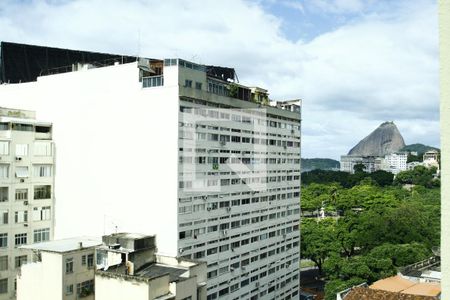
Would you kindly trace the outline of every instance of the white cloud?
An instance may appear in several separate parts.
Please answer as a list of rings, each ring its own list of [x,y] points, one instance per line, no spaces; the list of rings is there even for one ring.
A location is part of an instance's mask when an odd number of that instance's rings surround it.
[[[330,13],[336,14],[349,13],[356,13],[360,12],[367,6],[374,1],[351,0],[312,0],[309,4],[325,12]]]
[[[362,13],[359,18],[307,42],[292,42],[283,37],[280,28],[283,21],[264,11],[260,3],[237,0],[226,1],[127,1],[125,6],[123,1],[75,0],[58,2],[33,1],[25,6],[12,1],[5,2],[0,11],[0,40],[5,40],[70,48],[158,57],[181,57],[202,63],[236,67],[241,82],[269,88],[272,97],[278,99],[299,97],[304,99],[303,127],[304,131],[303,154],[307,157],[338,157],[385,120],[393,120],[402,125],[400,129],[408,143],[424,142],[439,145],[438,102],[437,8],[433,1],[397,2],[391,10],[369,11],[371,1],[346,0],[303,2],[285,0],[283,5],[296,5],[298,10],[312,4],[328,13]],[[420,126],[427,127],[426,135],[420,130]]]

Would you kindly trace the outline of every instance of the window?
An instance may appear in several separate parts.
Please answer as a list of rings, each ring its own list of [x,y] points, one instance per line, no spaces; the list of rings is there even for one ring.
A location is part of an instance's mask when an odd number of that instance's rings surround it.
[[[199,90],[203,89],[202,88],[202,83],[200,82],[196,82],[195,84],[195,88]]]
[[[35,132],[42,133],[50,133],[51,129],[51,127],[45,126],[36,126],[35,128]]]
[[[87,257],[87,262],[88,268],[92,268],[94,265],[94,254],[89,254]]]
[[[65,266],[66,274],[74,273],[73,272],[73,258],[67,258],[65,262],[66,268]]]
[[[21,255],[23,256],[19,256],[15,257],[15,268],[20,268],[22,265],[27,263],[27,255]]]
[[[15,173],[17,178],[28,178],[29,176],[28,167],[26,166],[18,166],[14,169],[16,169],[16,173]]]
[[[37,156],[51,156],[52,154],[52,146],[51,142],[35,142],[34,145],[34,155]]]
[[[9,178],[9,165],[7,164],[0,164],[0,179],[4,179]]]
[[[15,234],[15,246],[18,246],[22,245],[27,244],[27,233],[22,233],[20,234]]]
[[[33,221],[50,220],[51,218],[51,207],[49,206],[46,206],[42,207],[34,207],[33,210]]]
[[[0,279],[0,294],[4,294],[8,292],[8,278],[3,278],[5,279]]]
[[[8,270],[8,256],[6,255],[4,256],[0,256],[0,271],[3,271]]]
[[[27,156],[28,154],[28,144],[16,144],[15,149],[16,150],[15,155],[18,156]]]
[[[15,192],[15,200],[28,200],[28,189],[16,189]]]
[[[0,211],[0,224],[8,224],[9,215],[8,210],[4,210]]]
[[[192,80],[190,80],[186,79],[185,82],[185,87],[193,88],[192,87]]]
[[[50,240],[50,229],[48,228],[44,228],[42,229],[38,229],[34,230],[34,241],[35,243],[39,242],[48,241]]]
[[[34,199],[50,199],[51,197],[51,186],[49,185],[45,185],[41,186],[35,186],[34,189]]]
[[[68,295],[74,294],[73,293],[73,284],[69,285],[67,285],[66,288],[65,294]]]
[[[82,257],[82,262],[81,263],[82,265],[86,265],[87,257],[88,256],[84,255]]]
[[[3,248],[8,246],[8,234],[6,233],[0,233],[0,248]]]
[[[52,175],[52,165],[35,165],[34,168],[34,176],[37,177],[51,177]]]
[[[22,211],[16,211],[15,214],[15,223],[23,223],[28,222],[28,211],[26,210]]]
[[[7,141],[0,141],[0,155],[9,155],[9,142]]]
[[[94,280],[88,280],[77,284],[77,293],[81,299],[81,297],[85,297],[93,293],[94,291]]]

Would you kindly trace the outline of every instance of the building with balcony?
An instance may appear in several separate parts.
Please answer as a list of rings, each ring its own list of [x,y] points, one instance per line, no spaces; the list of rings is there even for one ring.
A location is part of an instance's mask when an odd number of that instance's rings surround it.
[[[145,231],[157,235],[159,252],[164,255],[207,262],[207,299],[281,299],[298,298],[299,280],[299,255],[301,107],[300,100],[287,101],[269,101],[268,90],[241,84],[233,68],[198,64],[177,58],[161,59],[139,59],[133,62],[97,67],[102,64],[73,65],[60,74],[50,71],[33,82],[0,85],[0,98],[19,107],[37,108],[55,124],[54,138],[58,139],[57,194],[65,202],[58,207],[58,213],[65,221],[57,226],[59,236],[76,236],[92,230],[89,234],[101,235],[101,228],[112,231],[100,216],[112,216],[119,231],[138,232]],[[80,217],[91,226],[84,228]]]
[[[94,300],[94,294],[95,248],[103,243],[97,239],[85,237],[79,237],[32,244],[20,247],[20,251],[28,252],[32,250],[32,262],[23,265],[17,277],[17,300],[24,300],[33,299],[36,300],[70,300],[75,299]]]
[[[19,251],[17,247],[35,242],[49,241],[54,236],[54,147],[52,139],[53,124],[36,120],[35,112],[26,110],[12,109],[0,107],[0,299],[11,299],[15,298],[16,275],[21,266],[32,259],[29,252]]]

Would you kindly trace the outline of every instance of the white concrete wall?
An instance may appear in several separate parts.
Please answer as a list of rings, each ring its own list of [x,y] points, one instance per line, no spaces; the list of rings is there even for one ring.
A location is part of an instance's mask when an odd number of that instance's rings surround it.
[[[62,255],[51,253],[42,253],[42,262],[23,265],[21,268],[21,276],[17,276],[17,300],[58,300],[62,299],[63,292],[63,274]],[[76,285],[75,287],[75,293],[76,291]]]
[[[197,290],[196,277],[191,277],[191,278],[181,281],[177,282],[176,285],[176,296],[175,300],[180,300],[186,298],[190,296],[193,298],[191,299],[197,299]]]
[[[143,282],[127,281],[127,280],[112,278],[97,275],[95,278],[96,289],[95,292],[95,298],[98,300],[109,300],[136,299],[145,300],[149,299],[149,292],[147,283]]]
[[[150,234],[157,234],[158,248],[161,253],[176,255],[177,247],[177,177],[178,97],[177,67],[170,67],[165,70],[165,87],[142,88],[138,80],[138,70],[135,63],[42,77],[33,83],[0,86],[1,106],[36,110],[37,118],[53,122],[54,127],[53,138],[56,144],[56,238],[84,235],[99,235],[111,233],[117,230]]]

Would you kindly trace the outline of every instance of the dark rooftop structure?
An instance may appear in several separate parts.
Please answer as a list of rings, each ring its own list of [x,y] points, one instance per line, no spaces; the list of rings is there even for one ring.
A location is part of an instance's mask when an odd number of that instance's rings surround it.
[[[72,66],[79,63],[84,64],[91,64],[101,66],[112,65],[117,62],[122,63],[134,62],[138,58],[134,56],[128,56],[87,51],[64,49],[51,47],[31,45],[7,42],[0,42],[0,83],[16,83],[36,81],[39,76],[44,75],[68,72],[72,71]]]

